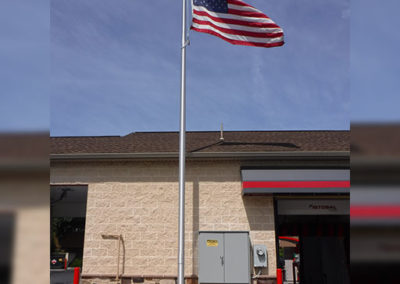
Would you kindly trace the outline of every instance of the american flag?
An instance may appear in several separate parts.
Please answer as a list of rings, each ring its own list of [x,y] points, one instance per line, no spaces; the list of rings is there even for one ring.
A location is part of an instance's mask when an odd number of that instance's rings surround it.
[[[193,13],[191,29],[200,32],[208,33],[219,37],[233,44],[242,45],[266,47],[271,47],[280,46],[284,44],[283,30],[273,21],[266,15],[259,10],[240,0],[192,0]]]

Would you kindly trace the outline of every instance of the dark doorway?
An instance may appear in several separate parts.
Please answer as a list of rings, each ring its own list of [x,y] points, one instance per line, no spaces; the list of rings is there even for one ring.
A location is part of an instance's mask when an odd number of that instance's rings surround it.
[[[350,283],[349,276],[349,215],[313,215],[278,215],[276,219],[279,255],[278,260],[278,266],[284,269],[284,278],[286,284],[346,284]]]
[[[14,214],[10,213],[0,213],[0,284],[9,284],[11,281],[10,277],[11,275],[12,250],[13,246],[14,227],[15,221]]]
[[[51,269],[65,269],[69,267],[82,267],[83,250],[85,229],[87,194],[87,186],[51,186],[51,254],[50,265]]]

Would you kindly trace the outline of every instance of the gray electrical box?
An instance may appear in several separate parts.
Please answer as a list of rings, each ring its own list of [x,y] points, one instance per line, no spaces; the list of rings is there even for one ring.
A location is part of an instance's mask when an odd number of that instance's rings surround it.
[[[199,232],[198,248],[199,250],[199,283],[230,283],[245,284],[250,283],[250,247],[249,232]]]
[[[264,245],[256,245],[256,243],[253,247],[254,267],[267,267],[268,258],[266,246]]]

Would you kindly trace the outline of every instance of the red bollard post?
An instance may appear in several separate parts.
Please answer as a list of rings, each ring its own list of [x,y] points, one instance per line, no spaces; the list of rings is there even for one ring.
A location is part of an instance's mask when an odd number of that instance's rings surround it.
[[[277,269],[277,284],[283,284],[282,269]]]
[[[79,284],[80,273],[80,269],[79,267],[75,267],[74,270],[74,277],[73,284]]]

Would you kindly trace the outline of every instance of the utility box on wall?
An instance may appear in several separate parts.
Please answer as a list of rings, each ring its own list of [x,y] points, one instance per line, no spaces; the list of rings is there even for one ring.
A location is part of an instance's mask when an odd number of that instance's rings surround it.
[[[253,255],[254,256],[253,265],[255,267],[267,267],[268,257],[267,253],[267,249],[265,245],[259,245],[255,244],[253,250],[254,248]]]
[[[211,232],[199,232],[198,248],[199,252],[199,283],[241,283],[245,284],[250,283],[250,247],[249,232]]]

